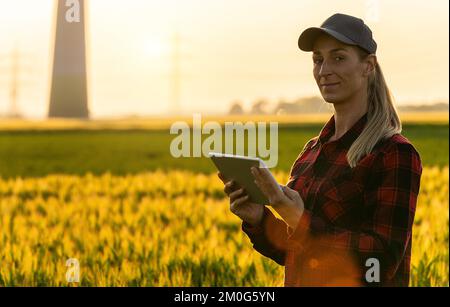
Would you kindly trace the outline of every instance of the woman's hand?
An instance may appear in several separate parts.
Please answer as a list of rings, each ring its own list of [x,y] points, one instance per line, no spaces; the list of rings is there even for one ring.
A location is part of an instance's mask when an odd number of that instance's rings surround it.
[[[229,196],[230,200],[230,211],[237,216],[248,223],[253,226],[258,226],[261,222],[263,217],[264,209],[264,205],[253,203],[249,201],[249,197],[243,188],[239,187],[236,182],[232,181],[226,181],[222,174],[218,173],[219,177],[225,185],[224,192]]]
[[[251,171],[255,179],[256,184],[268,199],[271,205],[291,228],[295,229],[304,211],[304,203],[299,193],[296,191],[286,186],[279,185],[268,170],[269,169],[252,167]]]

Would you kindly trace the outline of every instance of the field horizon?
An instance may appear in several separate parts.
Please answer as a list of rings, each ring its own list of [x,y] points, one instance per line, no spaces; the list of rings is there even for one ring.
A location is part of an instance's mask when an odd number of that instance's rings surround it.
[[[40,119],[0,118],[0,131],[47,130],[154,130],[169,129],[172,124],[178,121],[192,123],[192,115],[163,115],[161,116],[151,116],[137,117],[139,116],[84,119],[70,119],[64,118]],[[245,122],[249,121],[258,122],[268,122],[272,121],[277,122],[282,126],[325,123],[333,114],[306,113],[307,114],[254,115],[202,115],[202,122],[215,121],[222,124],[227,121],[238,122]],[[405,123],[417,123],[442,124],[449,123],[449,112],[409,112],[403,113],[399,112],[400,120]]]

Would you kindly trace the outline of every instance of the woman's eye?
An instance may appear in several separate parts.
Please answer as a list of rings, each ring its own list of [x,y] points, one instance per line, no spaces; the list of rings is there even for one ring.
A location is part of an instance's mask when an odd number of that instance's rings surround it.
[[[313,59],[313,63],[316,64],[320,64],[322,61],[322,59]],[[337,61],[341,61],[344,60],[344,57],[338,56],[337,55],[334,59]]]

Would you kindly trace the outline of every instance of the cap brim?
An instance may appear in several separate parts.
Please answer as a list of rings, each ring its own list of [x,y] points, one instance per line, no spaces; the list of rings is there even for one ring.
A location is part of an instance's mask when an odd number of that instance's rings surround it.
[[[342,42],[346,44],[353,45],[357,45],[355,42],[343,35],[333,30],[325,28],[316,27],[312,27],[303,31],[299,38],[298,43],[299,48],[304,51],[313,51],[314,43],[318,36],[322,34],[327,34]]]

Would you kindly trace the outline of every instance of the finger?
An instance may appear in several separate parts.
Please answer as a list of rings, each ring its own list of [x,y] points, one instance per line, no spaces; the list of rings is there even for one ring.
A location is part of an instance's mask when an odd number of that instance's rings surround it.
[[[272,199],[278,199],[273,197],[277,195],[277,194],[272,191],[270,186],[267,185],[263,182],[258,181],[260,180],[254,180],[254,181],[256,185],[259,189],[269,200]],[[282,193],[280,190],[279,193]]]
[[[254,182],[262,192],[266,194],[271,192],[270,191],[269,185],[266,181],[261,175],[261,174],[258,168],[257,167],[253,167],[252,173],[254,178],[255,178]]]
[[[224,189],[225,193],[228,195],[233,192],[241,188],[239,184],[238,183],[234,181],[229,181],[231,182],[228,182]]]
[[[259,180],[255,179],[254,182],[259,189],[264,192],[262,188],[261,183],[260,184]]]
[[[260,176],[269,182],[276,183],[277,186],[278,184],[275,179],[267,168],[258,168]]]
[[[234,212],[237,208],[239,206],[247,202],[249,198],[249,196],[247,195],[244,196],[239,198],[232,202],[230,206],[231,211]]]
[[[263,189],[264,187],[264,181],[262,181],[260,175],[259,177],[258,170],[255,168],[253,168],[252,173],[254,173],[254,183],[256,184],[258,188]]]
[[[263,169],[259,169],[258,172],[259,172],[259,176],[257,180],[258,180],[260,184],[260,188],[265,190],[267,193],[272,194],[282,193],[282,191],[278,184],[271,175],[269,171]],[[267,176],[267,173],[264,172],[268,172]]]
[[[258,180],[261,180],[262,179],[260,173],[259,174],[259,169],[255,167],[252,167],[251,170],[251,172],[254,178]]]
[[[237,199],[241,197],[241,196],[244,192],[244,189],[242,188],[240,189],[235,191],[230,194],[229,193],[230,201],[232,202]]]
[[[256,174],[254,182],[257,186],[266,196],[267,198],[270,194],[270,187],[267,183],[267,182],[263,180],[258,173],[257,169],[256,171],[255,169],[255,174]]]
[[[234,185],[234,181],[229,181],[225,183],[224,192],[227,194],[229,194],[235,190]]]

